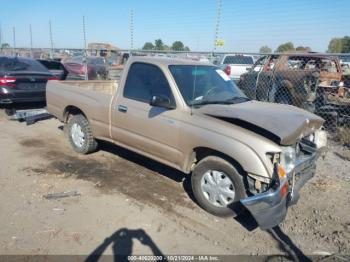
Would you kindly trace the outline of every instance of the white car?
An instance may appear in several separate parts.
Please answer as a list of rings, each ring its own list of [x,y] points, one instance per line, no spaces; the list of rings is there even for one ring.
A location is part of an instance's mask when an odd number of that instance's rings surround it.
[[[238,54],[225,54],[221,59],[218,65],[222,68],[229,77],[234,81],[238,81],[239,80],[241,75],[247,72],[253,66],[255,61],[254,56],[250,55]]]

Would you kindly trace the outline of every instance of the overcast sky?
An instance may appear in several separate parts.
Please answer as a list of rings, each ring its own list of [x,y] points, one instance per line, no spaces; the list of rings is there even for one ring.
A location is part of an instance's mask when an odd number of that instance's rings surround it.
[[[77,48],[83,48],[82,16],[85,16],[87,42],[109,42],[121,48],[130,48],[130,10],[134,11],[134,48],[141,48],[145,42],[160,38],[168,45],[179,39],[193,50],[208,51],[212,50],[215,30],[216,16],[216,0],[111,0],[88,1],[84,0],[31,0],[2,1],[0,20],[2,32],[2,41],[13,45],[13,26],[16,31],[16,47],[29,47],[30,43],[29,32],[29,24],[32,25],[34,47],[50,47],[49,24],[51,19],[54,46],[60,48],[66,47]],[[281,43],[292,41],[295,46],[301,45],[310,47],[316,51],[326,51],[330,38],[350,35],[350,0],[252,0],[248,1],[238,0],[222,0],[222,9],[218,38],[225,40],[225,46],[218,49],[223,51],[252,52],[257,52],[262,45],[267,45],[274,50]]]

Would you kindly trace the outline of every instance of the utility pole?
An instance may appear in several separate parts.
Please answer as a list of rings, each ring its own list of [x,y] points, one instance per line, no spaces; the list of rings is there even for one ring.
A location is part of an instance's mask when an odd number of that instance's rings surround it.
[[[83,33],[84,47],[85,52],[84,50],[85,54],[87,51],[86,35],[86,29],[85,20],[85,16],[83,16]]]
[[[130,48],[132,51],[134,47],[133,42],[134,27],[134,23],[133,18],[134,20],[134,14],[132,9],[130,12],[130,22],[129,20],[130,26]]]
[[[33,48],[32,33],[32,29],[31,24],[29,24],[29,28],[30,38],[30,54],[33,59]]]
[[[51,20],[49,20],[49,28],[50,40],[51,50],[50,54],[50,58],[53,59],[53,42],[52,31]]]
[[[16,37],[15,26],[13,26],[13,52],[15,56],[16,42]]]
[[[87,63],[87,52],[86,35],[86,29],[85,20],[85,16],[83,16],[83,30],[84,46],[84,57],[85,55],[84,63],[85,79],[86,80],[88,80],[88,76]]]
[[[216,44],[218,37],[220,27],[220,23],[221,13],[222,2],[221,0],[217,0],[217,3],[216,18],[215,32],[214,39],[214,43],[213,54],[216,50]]]
[[[2,50],[2,26],[0,22],[0,47]]]

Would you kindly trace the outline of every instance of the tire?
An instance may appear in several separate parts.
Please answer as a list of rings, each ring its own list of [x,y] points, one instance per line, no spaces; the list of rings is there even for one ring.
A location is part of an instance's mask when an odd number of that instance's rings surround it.
[[[232,164],[222,158],[215,156],[208,156],[201,160],[196,166],[191,177],[191,181],[193,193],[198,203],[203,209],[212,214],[217,216],[224,217],[232,216],[234,217],[242,213],[243,209],[239,201],[246,197],[246,191],[244,185],[242,176]],[[224,190],[222,186],[219,190],[217,187],[215,192],[220,192],[218,195],[212,194],[212,200],[211,201],[209,191],[205,192],[209,185],[214,182],[207,179],[208,177],[212,177],[216,185],[222,183],[226,184]],[[225,198],[227,203],[220,198],[220,194]],[[221,199],[214,204],[213,199]],[[224,195],[222,195],[220,189],[225,191]],[[227,185],[229,181],[232,185]],[[216,176],[218,179],[214,180]],[[221,176],[223,174],[225,178]],[[229,194],[225,193],[229,191]]]
[[[83,154],[87,154],[93,152],[97,149],[97,143],[93,136],[89,123],[83,115],[79,114],[71,117],[68,122],[67,127],[67,133],[69,141],[73,149],[78,153]]]
[[[5,108],[5,114],[8,116],[13,116],[15,113],[15,109],[9,108]]]

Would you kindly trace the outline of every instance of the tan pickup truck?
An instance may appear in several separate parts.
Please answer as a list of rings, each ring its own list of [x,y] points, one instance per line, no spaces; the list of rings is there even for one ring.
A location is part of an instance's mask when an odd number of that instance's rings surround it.
[[[272,227],[283,221],[289,205],[297,201],[300,188],[315,174],[315,161],[327,142],[326,134],[321,129],[323,120],[316,115],[289,105],[279,105],[249,100],[235,85],[224,72],[214,65],[185,60],[142,57],[131,57],[126,65],[120,81],[49,81],[47,88],[47,104],[49,112],[66,124],[65,128],[70,144],[76,152],[86,154],[95,151],[98,145],[98,140],[106,140],[153,159],[191,175],[193,193],[200,206],[214,215],[223,216],[237,215],[246,209],[252,214],[262,229]]]

